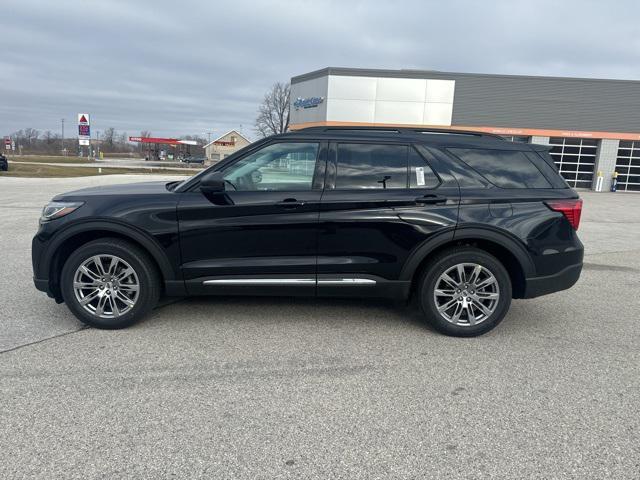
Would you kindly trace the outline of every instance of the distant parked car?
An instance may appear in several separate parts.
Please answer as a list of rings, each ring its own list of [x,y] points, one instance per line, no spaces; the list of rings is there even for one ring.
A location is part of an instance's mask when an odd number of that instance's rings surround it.
[[[6,157],[2,154],[0,152],[0,171],[8,171],[8,161]]]
[[[191,157],[187,157],[181,158],[181,162],[186,163],[193,163],[204,164],[206,158],[202,156],[189,156]]]

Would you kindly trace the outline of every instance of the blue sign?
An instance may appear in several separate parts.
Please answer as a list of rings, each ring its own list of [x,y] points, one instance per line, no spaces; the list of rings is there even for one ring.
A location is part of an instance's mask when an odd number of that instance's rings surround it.
[[[301,108],[305,109],[310,108],[314,108],[323,103],[325,97],[317,97],[301,98],[299,97],[295,100],[294,105],[295,109],[298,110]]]
[[[85,125],[82,124],[78,125],[78,131],[79,137],[90,137],[90,127],[89,125]]]

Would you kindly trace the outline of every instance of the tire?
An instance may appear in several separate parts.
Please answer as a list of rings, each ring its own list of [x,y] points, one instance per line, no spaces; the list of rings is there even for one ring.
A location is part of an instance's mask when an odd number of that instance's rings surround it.
[[[154,263],[146,252],[130,242],[115,238],[105,238],[87,243],[73,252],[64,264],[60,279],[62,296],[69,309],[78,319],[87,325],[102,329],[116,329],[128,327],[142,318],[154,308],[160,297],[160,275]],[[99,258],[104,272],[104,277],[99,277],[100,270],[95,258]],[[119,259],[114,265],[112,258]],[[77,289],[81,285],[87,287]]]
[[[418,302],[427,322],[441,333],[458,337],[469,337],[481,335],[491,330],[501,322],[509,309],[512,295],[512,287],[509,275],[502,263],[484,250],[472,247],[461,247],[447,250],[434,257],[427,265],[418,285]],[[461,282],[459,266],[462,266],[463,277]]]

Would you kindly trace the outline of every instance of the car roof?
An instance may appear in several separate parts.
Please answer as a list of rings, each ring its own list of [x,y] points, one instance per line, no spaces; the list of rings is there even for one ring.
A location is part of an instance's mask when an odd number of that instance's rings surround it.
[[[310,127],[274,136],[273,138],[336,141],[344,140],[355,141],[383,141],[387,143],[418,143],[440,147],[477,148],[509,150],[536,150],[549,148],[544,146],[509,141],[497,135],[479,132],[447,129],[424,128],[386,127]]]

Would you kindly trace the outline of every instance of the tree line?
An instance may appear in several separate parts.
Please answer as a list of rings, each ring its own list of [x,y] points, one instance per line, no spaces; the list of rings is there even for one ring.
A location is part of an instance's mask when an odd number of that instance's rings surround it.
[[[33,128],[24,128],[9,134],[16,146],[15,154],[26,154],[59,155],[63,153],[63,148],[66,149],[68,155],[75,155],[79,150],[77,138],[73,137],[66,137],[63,142],[61,135],[50,130],[41,131]],[[95,147],[97,142],[100,151],[107,153],[122,153],[127,154],[146,151],[147,147],[141,143],[130,143],[128,139],[129,135],[124,131],[119,132],[113,126],[92,134],[91,144]],[[196,140],[200,146],[207,143],[203,137],[196,135],[184,135],[179,139]],[[153,136],[150,131],[143,131],[137,136],[149,138]]]

